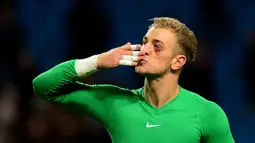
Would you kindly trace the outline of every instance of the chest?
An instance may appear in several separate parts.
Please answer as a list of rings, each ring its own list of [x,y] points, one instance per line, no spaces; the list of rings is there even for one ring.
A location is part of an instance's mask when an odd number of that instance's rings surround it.
[[[119,138],[126,141],[123,142],[138,142],[142,143],[144,142],[151,143],[149,142],[166,143],[200,143],[200,123],[197,112],[186,109],[175,109],[155,110],[138,103],[135,104],[122,106],[123,107],[117,107],[113,108],[111,115],[109,119],[109,128],[108,130],[112,137]]]

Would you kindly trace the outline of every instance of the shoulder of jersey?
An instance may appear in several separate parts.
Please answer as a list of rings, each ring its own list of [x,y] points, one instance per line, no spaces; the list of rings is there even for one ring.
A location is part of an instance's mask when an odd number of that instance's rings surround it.
[[[182,91],[185,96],[190,100],[194,100],[192,101],[203,104],[210,104],[210,102],[213,102],[196,93],[183,88],[181,89],[184,91]]]
[[[188,100],[195,100],[193,101],[197,104],[200,104],[200,108],[201,106],[204,107],[206,109],[207,109],[221,108],[216,102],[212,101],[209,100],[196,93],[182,88],[182,89],[184,93],[187,97],[188,98],[190,99]]]
[[[144,89],[143,87],[136,89],[132,89],[129,91],[133,92],[131,93],[137,96],[142,96],[142,93]]]

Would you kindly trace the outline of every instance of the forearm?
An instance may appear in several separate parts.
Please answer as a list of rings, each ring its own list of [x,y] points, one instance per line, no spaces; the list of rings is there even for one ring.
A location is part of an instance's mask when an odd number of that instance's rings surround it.
[[[65,94],[72,91],[68,91],[69,87],[72,85],[82,77],[88,76],[89,75],[96,71],[97,71],[96,62],[96,56],[93,56],[88,58],[79,60],[72,60],[64,62],[41,74],[36,77],[33,81],[33,86],[35,94],[43,98],[55,96],[62,94]]]

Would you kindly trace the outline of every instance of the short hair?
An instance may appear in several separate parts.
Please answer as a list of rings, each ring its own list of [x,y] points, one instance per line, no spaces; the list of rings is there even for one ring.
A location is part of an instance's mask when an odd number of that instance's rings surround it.
[[[197,40],[195,34],[183,23],[174,18],[166,17],[156,17],[152,19],[149,19],[154,22],[148,27],[151,28],[153,27],[158,28],[162,28],[171,29],[176,35],[178,47],[176,48],[176,52],[179,53],[184,54],[186,57],[186,64],[183,66],[186,66],[193,62],[195,59],[197,52]]]

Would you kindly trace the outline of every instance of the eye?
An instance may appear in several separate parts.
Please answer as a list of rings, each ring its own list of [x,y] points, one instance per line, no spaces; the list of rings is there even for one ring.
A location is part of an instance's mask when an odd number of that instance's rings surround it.
[[[155,44],[154,45],[155,52],[157,52],[161,51],[161,47],[159,45]]]
[[[157,44],[154,44],[155,49],[156,48],[160,48],[159,47]]]

